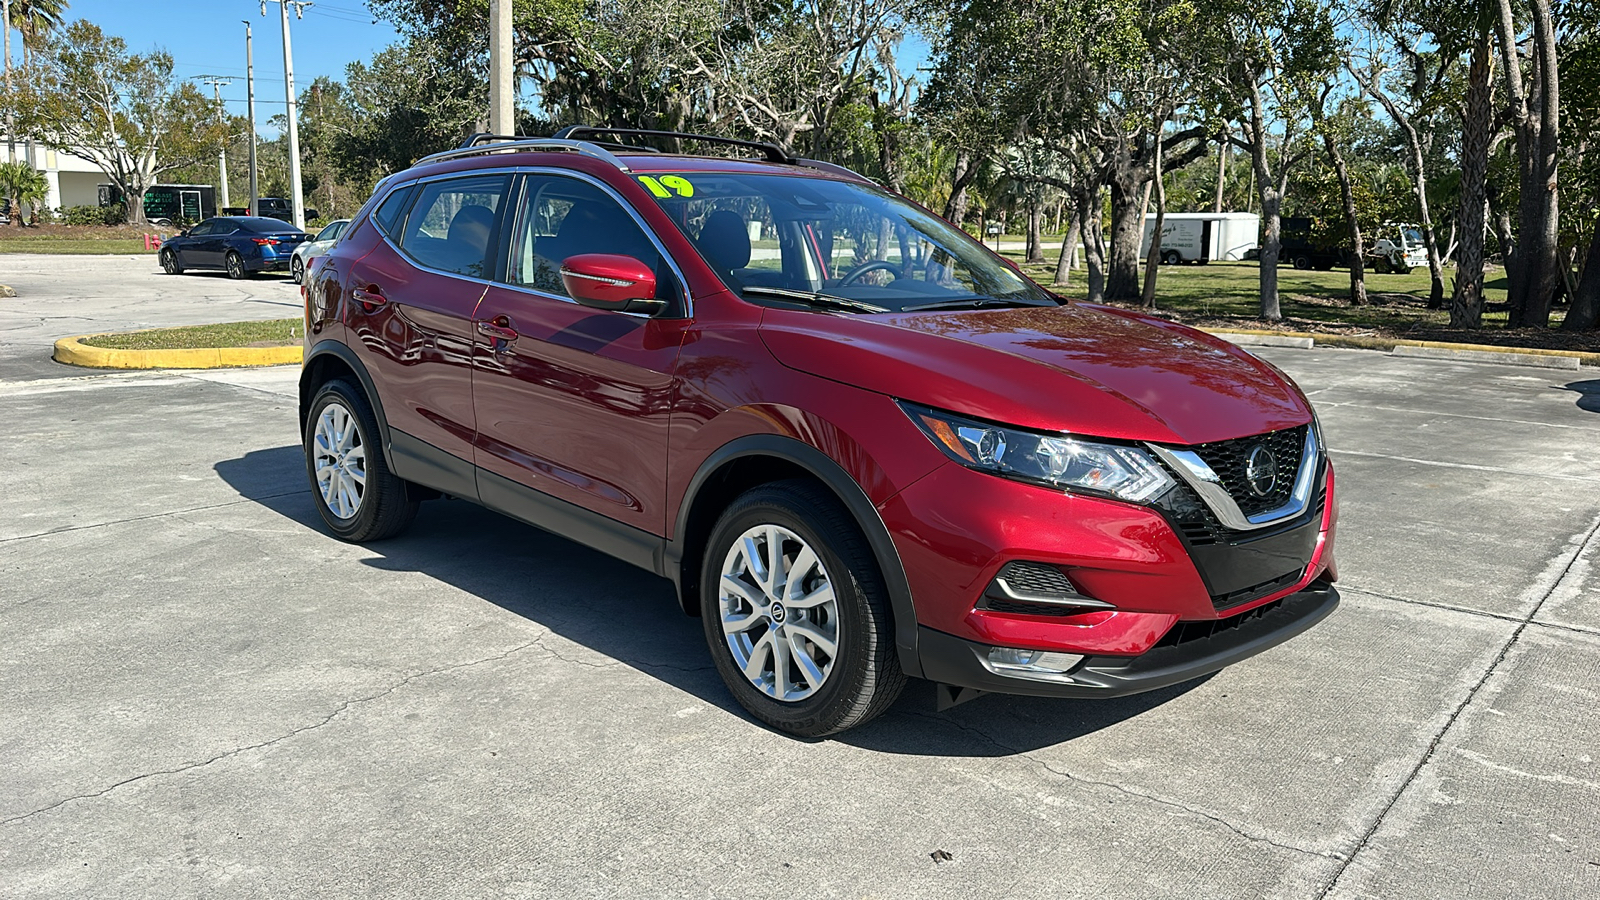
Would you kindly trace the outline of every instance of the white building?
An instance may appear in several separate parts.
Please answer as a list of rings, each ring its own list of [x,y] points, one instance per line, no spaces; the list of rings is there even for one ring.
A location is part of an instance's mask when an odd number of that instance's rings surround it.
[[[16,159],[27,161],[36,169],[44,173],[49,184],[47,208],[56,209],[77,206],[99,206],[99,185],[108,180],[102,170],[90,161],[74,155],[50,149],[38,142],[18,140],[16,144]],[[6,141],[0,136],[0,159],[8,159]]]

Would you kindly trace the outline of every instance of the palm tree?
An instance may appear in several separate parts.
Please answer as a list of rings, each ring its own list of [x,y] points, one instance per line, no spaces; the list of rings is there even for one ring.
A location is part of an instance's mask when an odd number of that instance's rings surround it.
[[[70,0],[10,0],[11,20],[9,25],[21,31],[24,56],[24,67],[31,65],[32,53],[52,31],[62,25]]]
[[[12,222],[18,227],[22,227],[26,221],[24,207],[32,207],[36,214],[48,197],[49,185],[45,175],[24,162],[0,163],[0,197],[10,200]]]

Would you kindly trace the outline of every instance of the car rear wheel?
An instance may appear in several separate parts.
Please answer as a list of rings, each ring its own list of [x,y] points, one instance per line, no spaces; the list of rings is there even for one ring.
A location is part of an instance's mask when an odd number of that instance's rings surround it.
[[[1308,270],[1312,268],[1312,261],[1308,256],[1302,255],[1296,255],[1293,260],[1294,269],[1303,270]]]
[[[246,268],[242,258],[236,251],[228,251],[225,258],[225,265],[227,276],[231,279],[238,280],[248,278],[250,273]]]
[[[353,542],[375,541],[394,536],[405,530],[415,517],[419,504],[412,496],[409,484],[389,471],[376,436],[380,433],[370,405],[361,391],[345,380],[333,380],[323,385],[316,394],[309,409],[303,440],[305,460],[315,505],[326,526],[339,538]]]
[[[1175,265],[1182,262],[1182,257],[1176,250],[1167,250],[1162,257],[1162,262],[1168,265]]]
[[[299,257],[294,257],[291,261],[291,273],[292,279],[295,284],[299,284],[303,283],[305,272],[303,263]]]
[[[175,252],[171,250],[162,250],[160,253],[160,263],[165,273],[171,275],[179,275],[183,273],[183,268],[177,257]]]
[[[879,715],[891,705],[905,684],[892,641],[893,626],[886,589],[875,560],[854,520],[830,493],[811,482],[795,480],[762,485],[737,498],[721,516],[708,541],[702,569],[701,606],[705,633],[717,670],[737,701],[755,717],[782,731],[801,737],[820,737],[843,731]]]

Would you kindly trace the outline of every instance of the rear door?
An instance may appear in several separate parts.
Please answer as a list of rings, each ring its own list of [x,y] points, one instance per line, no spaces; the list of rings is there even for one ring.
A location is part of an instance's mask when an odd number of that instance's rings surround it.
[[[603,515],[651,535],[664,535],[667,428],[674,395],[674,369],[688,321],[682,280],[640,221],[612,191],[592,180],[554,173],[534,173],[525,177],[514,215],[507,216],[508,251],[500,280],[490,287],[476,315],[474,398],[478,435],[479,486],[485,503],[535,521],[562,522],[567,516],[563,503],[549,503],[542,495]],[[584,307],[569,298],[558,273],[563,259],[586,252],[632,255],[656,270],[659,297],[671,299],[667,312],[655,318]]]
[[[473,315],[487,286],[492,249],[512,176],[472,173],[424,181],[385,201],[374,218],[388,223],[385,239],[352,266],[343,284],[350,303],[351,346],[361,355],[378,387],[401,474],[458,496],[478,496],[471,467],[475,432],[472,390]]]

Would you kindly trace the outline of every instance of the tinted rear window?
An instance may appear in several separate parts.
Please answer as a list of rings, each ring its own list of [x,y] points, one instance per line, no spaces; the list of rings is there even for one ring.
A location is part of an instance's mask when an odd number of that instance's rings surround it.
[[[296,231],[292,223],[277,219],[264,217],[240,217],[230,220],[239,226],[241,230],[257,233],[278,233]]]
[[[373,215],[372,219],[384,233],[392,235],[396,234],[402,217],[409,201],[412,189],[411,185],[396,190],[387,197]]]

